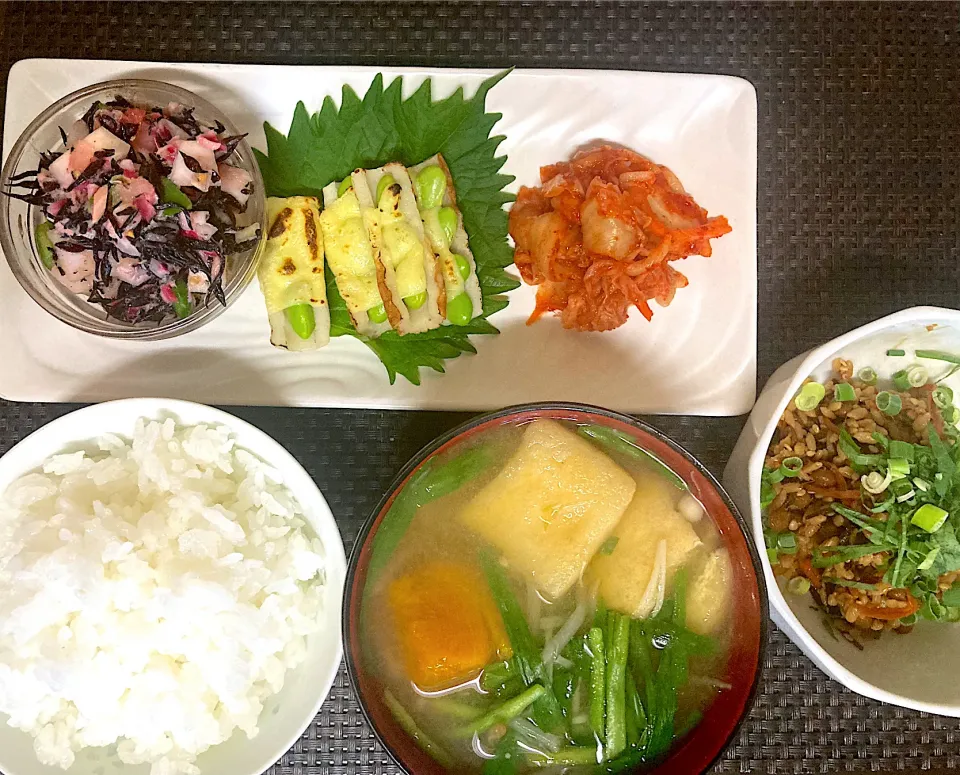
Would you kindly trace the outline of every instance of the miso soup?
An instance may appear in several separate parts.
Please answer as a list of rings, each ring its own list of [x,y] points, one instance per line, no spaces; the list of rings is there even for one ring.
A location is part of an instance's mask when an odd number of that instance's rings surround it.
[[[496,774],[549,770],[556,773],[617,772],[658,760],[695,727],[705,709],[729,686],[727,673],[731,628],[733,570],[717,529],[680,477],[623,433],[606,427],[540,419],[524,424],[507,424],[477,434],[424,464],[401,490],[375,536],[359,622],[365,672],[374,678],[388,708],[425,751],[451,772]]]

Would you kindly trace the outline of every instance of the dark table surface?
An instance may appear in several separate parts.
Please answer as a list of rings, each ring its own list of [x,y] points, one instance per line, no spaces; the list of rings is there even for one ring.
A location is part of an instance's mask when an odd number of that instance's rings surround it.
[[[759,116],[758,236],[759,252],[759,382],[790,356],[883,314],[920,303],[957,307],[960,276],[960,5],[950,3],[553,3],[170,3],[0,2],[0,77],[21,57],[72,57],[180,61],[393,66],[568,67],[723,73],[745,77],[757,87]],[[756,706],[716,771],[771,773],[944,770],[960,766],[960,722],[887,706],[854,695],[825,676],[774,628]],[[278,439],[303,462],[325,494],[348,545],[396,471],[423,444],[467,417],[459,414],[252,408],[230,409]],[[272,771],[276,773],[397,773],[363,720],[343,670],[314,725]],[[745,419],[676,417],[651,420],[694,452],[719,476]],[[72,406],[0,402],[0,452]]]

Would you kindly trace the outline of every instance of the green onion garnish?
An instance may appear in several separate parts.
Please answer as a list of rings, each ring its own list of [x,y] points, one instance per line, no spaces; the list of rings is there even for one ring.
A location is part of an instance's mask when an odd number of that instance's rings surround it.
[[[928,492],[930,485],[927,481],[919,478],[914,478],[913,480],[914,487],[922,492]]]
[[[914,445],[909,443],[898,440],[891,440],[889,446],[889,456],[892,458],[900,458],[909,461],[914,460]]]
[[[834,396],[835,400],[843,402],[855,401],[857,398],[854,388],[848,383],[840,383],[834,386]]]
[[[885,476],[876,471],[874,471],[861,477],[861,482],[864,489],[869,493],[873,495],[878,495],[884,492],[890,484],[892,479],[892,474],[888,471]]]
[[[803,467],[803,460],[799,457],[794,456],[784,459],[781,464],[780,471],[784,477],[795,477],[800,473]]]
[[[787,553],[795,553],[797,548],[796,537],[792,532],[785,532],[777,536],[777,548]]]
[[[916,357],[920,358],[943,361],[955,364],[960,364],[960,356],[955,355],[941,351],[931,350],[916,350]]]
[[[857,377],[866,384],[871,385],[877,384],[878,376],[877,372],[872,367],[863,367],[858,373]]]
[[[801,576],[797,576],[790,579],[787,584],[787,591],[793,595],[802,596],[808,593],[811,586],[809,580]]]
[[[907,477],[910,472],[910,465],[909,461],[903,458],[890,458],[887,462],[889,471],[893,479],[901,479]]]
[[[918,364],[914,364],[906,369],[906,375],[908,383],[911,387],[918,388],[926,385],[929,379],[929,374],[925,366]]]
[[[766,551],[768,561],[772,564],[776,564],[779,559],[777,550],[774,548],[768,548]]]
[[[940,546],[934,546],[926,555],[921,563],[917,567],[918,570],[923,571],[931,568],[938,555],[940,550]]]
[[[952,389],[948,386],[944,385],[940,385],[934,390],[932,395],[934,403],[940,408],[944,409],[952,405],[954,396]]]
[[[815,382],[810,382],[803,385],[795,399],[795,403],[798,410],[806,412],[813,411],[818,406],[825,396],[825,389],[822,384]]]
[[[892,379],[895,387],[900,391],[905,391],[909,390],[911,386],[906,370],[899,370],[893,374]]]
[[[916,494],[914,489],[910,489],[910,490],[901,495],[896,498],[897,503],[902,503],[912,500]]]
[[[954,406],[951,406],[943,409],[941,413],[944,420],[947,424],[956,425],[960,417],[960,409]]]
[[[934,533],[940,529],[946,521],[950,513],[937,506],[928,503],[921,506],[916,510],[911,518],[910,522],[928,533]]]
[[[905,355],[905,351],[902,349],[889,349],[886,353],[887,356],[894,357],[900,357]]]
[[[890,416],[895,416],[899,414],[902,408],[902,400],[899,395],[885,391],[881,391],[876,398],[877,408],[882,412]]]

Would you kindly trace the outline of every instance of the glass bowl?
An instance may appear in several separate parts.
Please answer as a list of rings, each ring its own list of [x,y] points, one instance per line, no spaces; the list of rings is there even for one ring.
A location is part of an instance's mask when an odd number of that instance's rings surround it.
[[[449,771],[432,758],[397,721],[383,698],[382,684],[368,667],[361,621],[368,574],[378,531],[398,494],[427,462],[483,431],[507,424],[524,424],[541,418],[605,426],[626,434],[639,446],[652,453],[682,478],[717,527],[732,561],[734,598],[731,618],[736,624],[732,631],[727,677],[730,687],[716,696],[693,731],[677,741],[663,757],[627,772],[694,775],[708,771],[737,733],[754,700],[766,648],[768,608],[760,558],[750,533],[731,499],[704,466],[686,450],[654,428],[632,417],[591,406],[566,403],[545,403],[513,407],[472,419],[429,444],[403,468],[359,533],[348,563],[343,611],[346,664],[362,710],[380,742],[405,772],[417,775],[448,775]],[[388,546],[397,536],[387,534]]]
[[[0,193],[0,246],[16,279],[35,302],[64,323],[85,332],[111,338],[133,340],[161,340],[193,331],[219,316],[227,308],[213,298],[184,319],[130,324],[108,317],[102,308],[67,290],[40,262],[33,230],[42,218],[39,208]],[[133,103],[160,106],[175,102],[193,107],[199,123],[212,126],[218,120],[229,135],[238,134],[236,128],[220,110],[191,91],[162,82],[138,79],[117,79],[92,85],[76,91],[53,103],[26,128],[14,145],[0,175],[0,190],[7,190],[12,179],[19,174],[35,170],[41,153],[62,148],[61,127],[66,130],[97,100],[106,101],[120,95]],[[223,285],[227,307],[239,297],[254,277],[263,242],[263,228],[256,248],[227,256]],[[238,217],[238,227],[264,222],[265,200],[262,179],[249,144],[242,139],[231,162],[247,171],[252,177],[253,191],[248,200],[246,211]]]

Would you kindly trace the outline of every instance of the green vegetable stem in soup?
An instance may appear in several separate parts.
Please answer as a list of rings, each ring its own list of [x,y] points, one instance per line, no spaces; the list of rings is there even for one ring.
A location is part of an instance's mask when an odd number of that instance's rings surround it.
[[[448,771],[504,775],[550,770],[559,773],[620,772],[657,761],[693,728],[718,694],[726,690],[732,606],[732,567],[716,526],[688,490],[684,480],[628,434],[604,426],[541,419],[486,429],[423,465],[398,494],[374,539],[360,619],[365,664],[399,725]]]

